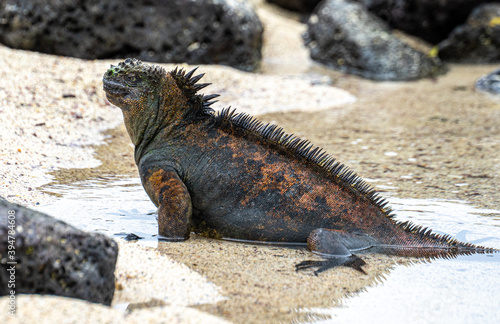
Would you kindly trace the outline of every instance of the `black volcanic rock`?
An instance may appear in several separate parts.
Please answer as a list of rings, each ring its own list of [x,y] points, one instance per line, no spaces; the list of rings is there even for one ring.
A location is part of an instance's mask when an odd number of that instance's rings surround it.
[[[466,24],[456,27],[452,32],[447,39],[438,44],[439,53],[439,57],[444,60],[456,62],[477,63],[491,63],[500,62],[500,3],[483,4],[476,8],[468,18]]]
[[[359,4],[341,0],[326,0],[314,11],[308,22],[308,29],[304,36],[305,42],[309,48],[311,57],[319,62],[344,72],[358,75],[368,78],[379,80],[409,80],[434,76],[445,71],[439,59],[417,51],[393,35],[384,22],[367,11],[365,7]]]
[[[491,94],[496,96],[500,96],[500,69],[496,69],[496,70],[480,78],[475,82],[475,86],[477,90]]]
[[[93,0],[80,1],[76,0],[43,0],[39,1],[17,0],[0,0],[0,42],[9,47],[88,59],[97,59],[133,57],[147,61],[162,62],[185,62],[193,64],[225,64],[245,70],[253,70],[260,64],[263,26],[250,5],[246,2],[219,0],[173,0],[169,1],[155,0],[142,1],[128,0],[109,0],[105,1]]]
[[[368,10],[384,20],[393,28],[401,30],[408,34],[416,36],[432,44],[436,44],[445,39],[454,28],[458,25],[463,24],[474,8],[483,3],[494,2],[499,2],[494,0],[353,0],[366,6]]]
[[[308,13],[312,12],[317,5],[322,1],[320,0],[266,0],[270,3],[272,3],[286,9],[303,13]]]
[[[47,294],[78,298],[98,303],[110,305],[114,294],[115,284],[114,273],[118,250],[117,244],[111,239],[101,234],[95,233],[86,233],[47,215],[4,200],[0,196],[0,296],[9,295],[11,290],[15,290],[16,295],[21,293],[32,294]]]

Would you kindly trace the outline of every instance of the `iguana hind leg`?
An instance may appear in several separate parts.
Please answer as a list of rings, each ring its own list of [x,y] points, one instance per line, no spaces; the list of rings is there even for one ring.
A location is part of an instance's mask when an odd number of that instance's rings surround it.
[[[158,231],[160,240],[175,241],[188,240],[190,232],[189,230],[192,211],[191,198],[188,190],[175,171],[162,169],[161,168],[141,172],[141,178],[144,187],[151,199],[158,208]]]
[[[352,255],[351,250],[360,250],[369,248],[373,246],[373,242],[368,236],[364,235],[348,233],[344,231],[330,229],[320,228],[312,231],[308,236],[307,243],[308,248],[311,252],[331,257],[346,257]]]

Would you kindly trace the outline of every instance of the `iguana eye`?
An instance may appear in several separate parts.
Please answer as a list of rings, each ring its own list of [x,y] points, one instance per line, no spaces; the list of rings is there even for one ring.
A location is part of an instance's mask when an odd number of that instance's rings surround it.
[[[131,83],[137,83],[140,79],[139,77],[134,74],[131,74],[127,76],[127,81]]]

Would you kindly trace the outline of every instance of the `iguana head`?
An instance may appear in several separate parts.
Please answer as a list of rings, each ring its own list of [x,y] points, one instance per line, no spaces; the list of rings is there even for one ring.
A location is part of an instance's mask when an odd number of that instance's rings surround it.
[[[175,132],[182,133],[185,125],[205,117],[207,111],[211,111],[210,106],[217,95],[202,96],[195,94],[209,83],[197,84],[203,75],[192,76],[196,69],[187,73],[182,69],[175,69],[168,73],[160,66],[147,64],[135,59],[129,58],[115,66],[111,66],[103,77],[103,88],[109,101],[120,108],[123,112],[125,125],[133,143],[136,147],[136,151],[142,152],[145,146],[159,136],[165,137]]]
[[[128,58],[124,62],[120,62],[117,66],[112,65],[104,75],[103,80],[104,91],[106,92],[107,99],[113,104],[119,107],[124,111],[135,109],[142,109],[152,101],[160,89],[160,85],[165,74],[165,70],[158,66],[145,64],[135,59]]]
[[[150,65],[135,59],[129,58],[115,66],[113,64],[103,76],[103,88],[109,101],[120,108],[123,113],[125,126],[133,143],[136,147],[142,144],[142,146],[147,145],[163,126],[170,121],[171,117],[171,112],[174,108],[171,102],[175,101],[179,102],[183,101],[182,94],[175,82],[165,71],[162,67],[155,65]]]

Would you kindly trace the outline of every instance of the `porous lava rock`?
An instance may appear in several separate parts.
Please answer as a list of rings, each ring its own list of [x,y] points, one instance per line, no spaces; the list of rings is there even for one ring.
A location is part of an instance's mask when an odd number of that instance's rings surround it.
[[[351,0],[361,3],[367,7],[369,11],[376,15],[388,23],[392,28],[400,30],[406,33],[420,38],[432,44],[436,44],[448,37],[449,33],[458,25],[463,24],[474,8],[483,3],[492,2],[495,0]]]
[[[466,23],[455,28],[447,39],[438,44],[439,56],[442,60],[465,63],[493,63],[500,62],[500,3],[483,4],[476,8],[468,18]]]
[[[378,18],[367,11],[365,7],[359,4],[341,0],[326,0],[314,11],[308,22],[308,29],[304,36],[305,42],[310,50],[310,55],[314,60],[344,72],[357,75],[376,80],[409,80],[435,76],[445,70],[439,59],[430,55],[421,52],[411,47],[393,34],[388,26]]]
[[[308,13],[312,12],[317,5],[322,1],[320,0],[266,0],[270,3],[276,4],[277,5],[285,9],[286,9],[303,13]]]
[[[184,62],[192,64],[223,64],[246,70],[253,70],[258,67],[261,57],[263,27],[249,2],[238,0],[149,0],[145,1],[125,0],[85,0],[41,0],[37,1],[21,0],[0,0],[0,42],[10,47],[14,48],[75,57],[86,59],[98,59],[132,57],[148,61],[177,63]]]
[[[23,294],[47,294],[78,298],[110,306],[114,294],[115,284],[115,278],[114,274],[118,251],[117,243],[102,234],[94,233],[87,233],[43,213],[0,199],[0,296]]]
[[[475,82],[475,86],[477,90],[488,93],[492,95],[499,96],[498,98],[500,98],[500,69],[497,69],[492,72],[486,75],[481,77]]]

